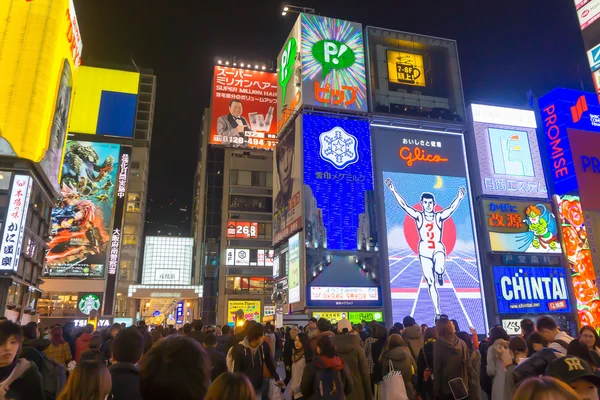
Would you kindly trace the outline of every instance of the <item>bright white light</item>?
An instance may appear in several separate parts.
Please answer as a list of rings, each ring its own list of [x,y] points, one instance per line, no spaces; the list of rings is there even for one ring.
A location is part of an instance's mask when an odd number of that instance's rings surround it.
[[[218,60],[218,64],[221,64],[223,62],[220,60]]]
[[[240,67],[244,67],[244,63],[239,64],[242,66]]]
[[[255,69],[258,69],[260,67],[257,65],[255,65]]]
[[[282,13],[282,16],[285,16],[287,14],[284,10]]]
[[[229,65],[229,61],[226,61],[225,64],[228,65]]]
[[[236,66],[238,64],[234,63],[233,62],[233,66]]]
[[[284,11],[288,11],[289,9],[286,5],[284,8]]]
[[[266,68],[266,66],[262,66],[262,70],[265,70]]]

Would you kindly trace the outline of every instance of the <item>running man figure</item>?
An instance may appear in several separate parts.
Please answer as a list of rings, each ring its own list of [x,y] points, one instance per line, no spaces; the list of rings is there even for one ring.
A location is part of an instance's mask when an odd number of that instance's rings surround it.
[[[433,194],[428,192],[421,193],[420,201],[423,211],[419,211],[409,206],[405,200],[396,190],[392,181],[388,178],[385,182],[388,187],[394,195],[400,207],[415,221],[420,239],[418,246],[418,253],[423,275],[427,283],[430,297],[433,304],[436,315],[436,320],[441,315],[438,292],[435,277],[437,274],[437,285],[443,286],[443,277],[445,270],[446,249],[442,241],[442,236],[443,224],[457,209],[466,194],[466,189],[463,187],[460,188],[456,197],[448,208],[437,212],[434,211],[435,205],[435,198]]]

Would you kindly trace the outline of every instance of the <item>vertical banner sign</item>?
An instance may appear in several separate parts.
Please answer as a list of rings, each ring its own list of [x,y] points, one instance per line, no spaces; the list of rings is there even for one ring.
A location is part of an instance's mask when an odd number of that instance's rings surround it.
[[[8,210],[5,221],[1,247],[0,264],[0,270],[10,270],[17,271],[19,265],[19,261],[29,203],[30,199],[32,184],[32,178],[26,175],[16,175],[13,182]]]
[[[300,237],[300,233],[298,233],[289,238],[289,251],[288,256],[290,260],[290,268],[288,280],[288,286],[289,292],[288,299],[290,305],[301,301],[300,288],[300,242],[299,244]]]
[[[106,276],[106,286],[104,300],[103,315],[110,316],[113,314],[114,310],[116,291],[117,274],[118,270],[122,237],[123,218],[127,188],[131,152],[131,148],[122,146],[119,161],[119,169],[117,177],[117,185],[114,216],[113,219],[113,229],[110,244],[110,251],[108,257],[108,272]]]
[[[183,323],[184,305],[184,301],[183,303],[182,301],[177,303],[176,314],[176,322],[177,324],[181,324]]]
[[[395,322],[410,314],[418,321],[432,323],[437,315],[446,314],[457,320],[460,325],[473,327],[479,332],[486,332],[486,322],[483,288],[473,218],[473,212],[469,191],[469,182],[464,143],[462,135],[407,132],[381,127],[377,128],[371,126],[372,134],[374,138],[376,174],[378,180],[380,221],[386,230],[385,241],[387,253],[382,258],[388,266],[392,316]]]

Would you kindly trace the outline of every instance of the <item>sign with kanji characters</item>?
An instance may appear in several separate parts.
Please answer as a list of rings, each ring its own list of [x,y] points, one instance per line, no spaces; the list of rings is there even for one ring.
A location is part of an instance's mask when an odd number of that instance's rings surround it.
[[[324,287],[312,286],[310,293],[311,299],[313,302],[318,301],[342,301],[371,302],[379,300],[379,292],[377,287]]]
[[[32,178],[26,175],[15,175],[12,186],[4,227],[1,245],[0,246],[0,270],[10,270],[17,271],[19,264],[27,214],[30,200],[32,185]]]
[[[211,133],[209,142],[212,144],[232,147],[274,150],[277,142],[277,119],[276,114],[277,92],[277,74],[264,71],[228,67],[217,65],[214,71],[211,111]]]
[[[546,199],[548,195],[536,132],[537,125],[534,111],[474,104],[471,107],[473,118],[473,127],[478,159],[479,173],[481,180],[481,192],[485,195],[490,195],[535,198]]]
[[[483,216],[490,241],[490,251],[495,252],[526,253],[544,253],[561,254],[561,247],[557,222],[550,203],[541,203],[537,202],[497,200],[486,199],[482,201],[483,211]]]

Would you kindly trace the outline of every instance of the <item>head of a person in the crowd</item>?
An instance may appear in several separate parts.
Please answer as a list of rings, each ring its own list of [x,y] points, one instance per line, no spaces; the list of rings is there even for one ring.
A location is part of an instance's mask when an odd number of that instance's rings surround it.
[[[455,335],[455,327],[453,323],[447,318],[441,318],[437,321],[436,325],[437,335],[439,339],[443,338],[448,339]]]
[[[527,341],[528,355],[530,356],[534,353],[539,351],[548,346],[548,341],[538,332],[533,332],[529,337]]]
[[[83,333],[92,334],[94,330],[94,326],[91,324],[87,324],[82,330]]]
[[[164,337],[162,331],[156,329],[151,332],[152,343],[154,344]],[[138,331],[139,333],[139,330]]]
[[[388,336],[388,332],[386,328],[384,326],[378,325],[375,330],[376,331],[372,332],[372,336],[376,339],[381,342],[385,342],[387,340]]]
[[[190,323],[186,323],[185,325],[184,323],[183,329],[183,333],[186,334],[187,334],[192,331],[192,325]]]
[[[212,382],[206,395],[205,400],[255,400],[255,394],[253,386],[246,376],[240,373],[225,372],[220,375]]]
[[[299,351],[304,351],[304,355],[308,364],[313,357],[313,349],[311,345],[310,339],[307,334],[303,333],[299,333],[294,340],[294,347],[297,353]]]
[[[592,351],[585,345],[579,340],[573,340],[568,344],[567,351],[567,355],[572,356],[578,357],[584,360],[594,368],[600,368],[600,366],[592,358]]]
[[[37,328],[37,324],[35,322],[31,322],[21,327],[23,341],[33,340],[38,338],[39,336],[39,332]]]
[[[550,363],[546,371],[546,375],[556,378],[567,384],[577,393],[577,397],[582,400],[598,400],[598,387],[600,387],[600,377],[596,376],[594,371],[588,363],[580,358],[566,355],[568,356],[558,358]]]
[[[330,321],[324,318],[320,318],[317,323],[317,327],[319,332],[321,333],[332,330],[331,329],[331,326]]]
[[[121,324],[117,323],[116,323],[112,325],[110,332],[111,337],[115,338],[122,329]]]
[[[313,317],[309,319],[307,326],[307,328],[312,329],[313,329],[317,328],[317,319]]]
[[[192,329],[195,331],[202,331],[204,325],[202,321],[203,320],[196,319],[192,321]]]
[[[392,350],[398,347],[406,346],[406,345],[400,334],[391,334],[387,340],[384,352],[387,351]]]
[[[120,362],[133,364],[137,364],[142,357],[144,350],[144,338],[140,331],[136,328],[130,328],[120,331],[113,341],[111,349],[112,351],[112,358],[113,362]]]
[[[412,325],[416,325],[415,319],[413,317],[409,316],[405,316],[403,319],[403,324],[405,328],[408,328],[414,326]]]
[[[377,321],[373,320],[369,323],[369,329],[370,327],[371,335],[375,330],[376,326],[380,324]]]
[[[537,320],[536,326],[537,330],[547,342],[553,342],[556,336],[559,332],[559,328],[553,318],[548,316],[543,316]]]
[[[455,328],[455,332],[460,332],[459,324],[458,324],[457,320],[453,319],[451,319],[451,321],[453,324]]]
[[[421,331],[424,335],[425,332],[428,328],[427,324],[421,324]]]
[[[535,332],[535,326],[534,322],[530,319],[526,318],[526,319],[521,320],[520,325],[521,331],[524,336],[532,333]]]
[[[509,345],[509,350],[513,358],[514,359],[518,357],[527,357],[528,352],[527,343],[522,337],[518,336],[516,337],[510,338]]]
[[[143,399],[167,399],[190,400],[200,400],[204,399],[210,383],[211,369],[210,359],[200,344],[188,337],[175,335],[165,338],[147,352],[143,357],[140,363],[140,389]]]
[[[63,331],[65,334],[70,336],[73,332],[75,328],[74,322],[70,321],[70,322],[65,323],[63,327]]]
[[[519,400],[579,400],[576,392],[570,387],[556,378],[546,376],[529,378],[521,383],[517,388],[512,399]]]
[[[293,327],[290,331],[289,333],[292,340],[295,340],[296,336],[300,333],[300,331],[297,327]]]
[[[471,334],[463,331],[464,332],[460,332],[456,333],[457,337],[465,342],[470,353],[471,352],[472,352],[474,348]]]
[[[8,320],[0,322],[0,368],[6,367],[12,364],[18,356],[22,343],[22,332],[19,325],[18,325]]]
[[[364,329],[367,325],[367,321],[363,319],[361,322],[361,325]]]
[[[316,349],[317,355],[328,358],[332,358],[338,356],[337,351],[330,337],[323,335],[318,338],[317,343],[317,347]]]
[[[490,343],[493,344],[496,340],[501,339],[502,339],[508,342],[510,339],[509,335],[507,333],[504,328],[497,326],[498,327],[493,327],[490,332]]]
[[[103,342],[101,337],[99,336],[93,336],[90,340],[88,344],[88,347],[89,349],[98,350],[102,347]]]
[[[267,327],[267,331],[270,335],[271,334],[275,333],[275,327],[272,325],[268,325]]]
[[[432,339],[437,339],[437,329],[434,327],[430,327],[432,328],[427,328],[424,333],[424,340],[426,341]]]
[[[146,325],[146,324],[145,320],[139,320],[138,322],[138,326],[143,327],[147,326]],[[168,326],[172,328],[173,326],[174,325],[170,325]]]
[[[63,337],[63,331],[60,325],[56,325],[51,328],[50,333],[52,343],[56,346],[58,346],[66,342],[64,340]]]
[[[579,332],[579,338],[580,342],[584,345],[590,350],[595,350],[596,348],[600,348],[600,338],[598,334],[594,328],[590,326],[586,325],[581,328]]]
[[[246,338],[247,338],[249,345],[253,348],[260,346],[264,341],[264,329],[262,325],[258,323],[254,323],[249,325]]]
[[[58,400],[74,400],[78,399],[93,400],[105,400],[111,392],[112,386],[112,381],[110,373],[108,369],[102,362],[90,361],[80,361],[75,368],[70,374],[65,387],[63,391],[58,398]]]
[[[217,343],[217,336],[213,333],[208,333],[203,337],[202,344],[203,344],[205,348],[210,347],[215,347]]]
[[[101,363],[104,363],[104,357],[103,353],[96,349],[89,349],[88,347],[88,349],[81,353],[81,355],[79,360],[80,364],[82,362],[88,361],[92,362],[93,361]]]
[[[123,330],[127,328],[125,327],[127,327],[125,322],[123,322],[119,325],[121,325],[121,329]]]
[[[342,334],[346,334],[352,332],[352,324],[349,320],[345,319],[341,319],[338,323],[337,325],[337,329],[338,333]]]
[[[230,334],[231,330],[230,326],[228,325],[223,325],[221,329],[223,337],[224,336],[226,336]]]

